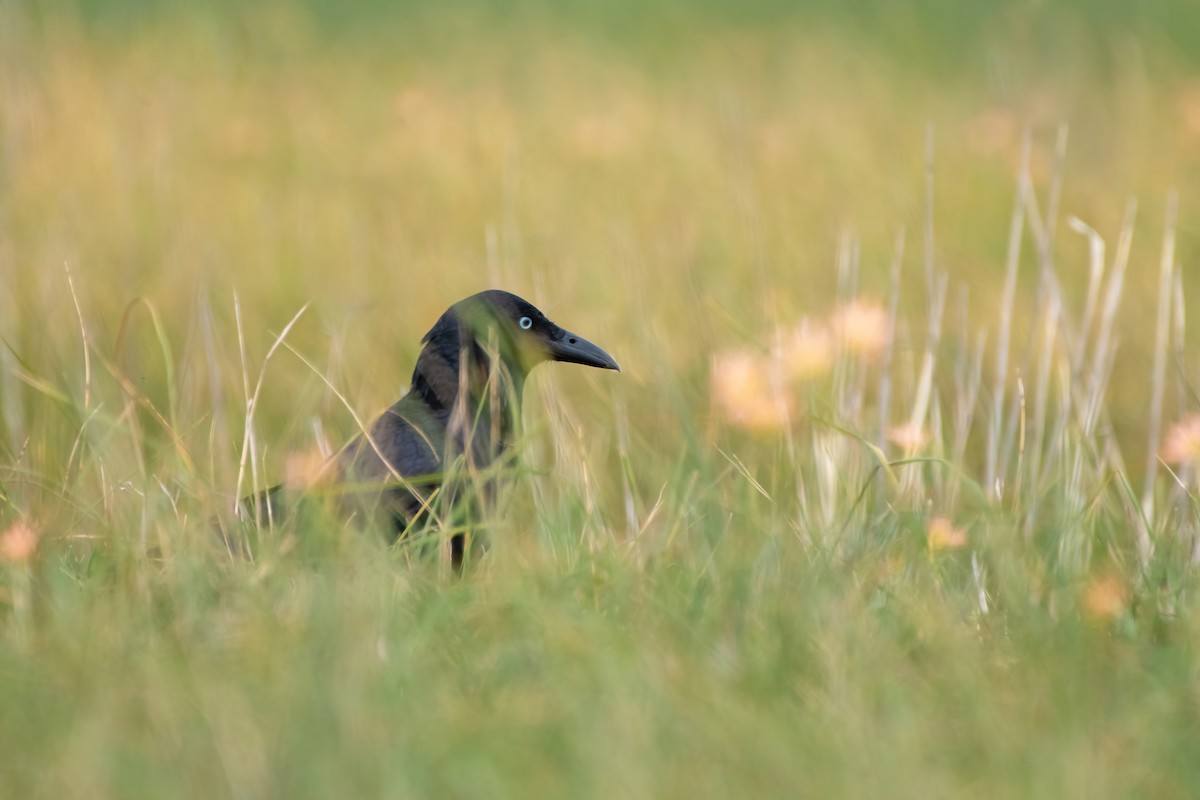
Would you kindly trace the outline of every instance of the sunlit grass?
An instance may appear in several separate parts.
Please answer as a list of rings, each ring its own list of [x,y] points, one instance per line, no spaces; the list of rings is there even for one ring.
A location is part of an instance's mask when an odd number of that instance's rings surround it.
[[[1062,39],[1053,58],[1011,31],[978,39],[978,58],[940,76],[842,25],[685,23],[660,49],[558,21],[500,28],[431,12],[331,41],[300,11],[156,14],[143,25],[92,29],[70,15],[34,20],[4,6],[0,74],[0,705],[0,795],[17,797],[306,796],[1189,796],[1200,778],[1195,742],[1197,421],[1188,317],[1200,162],[1197,85],[1162,38],[1117,29],[1099,43]],[[491,532],[492,549],[465,577],[319,515],[256,536],[250,558],[232,558],[214,523],[229,522],[240,489],[311,482],[321,460],[404,389],[423,333],[449,303],[490,284],[512,289],[616,356],[622,375],[543,366],[527,390],[522,463]]]

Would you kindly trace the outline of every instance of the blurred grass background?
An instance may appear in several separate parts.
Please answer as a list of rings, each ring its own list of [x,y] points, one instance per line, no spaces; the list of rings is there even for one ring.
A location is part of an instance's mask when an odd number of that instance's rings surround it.
[[[41,532],[38,555],[7,566],[0,659],[0,795],[16,797],[292,796],[1192,796],[1199,781],[1196,629],[1188,537],[1139,562],[1121,484],[1140,486],[1167,194],[1179,191],[1180,298],[1195,296],[1200,145],[1200,6],[1179,2],[830,2],[210,3],[4,0],[0,23],[0,527],[26,519]],[[1069,131],[1059,209],[1093,226],[1114,250],[1129,198],[1139,202],[1106,408],[1113,437],[1132,457],[1128,476],[1099,459],[1089,501],[1075,509],[1062,476],[985,508],[940,486],[910,498],[855,498],[870,465],[852,461],[833,507],[851,524],[817,534],[795,487],[826,474],[815,422],[784,438],[727,430],[709,400],[711,357],[725,348],[761,344],[775,326],[825,315],[840,301],[838,261],[854,257],[858,293],[886,299],[897,231],[906,231],[897,362],[918,362],[928,310],[923,272],[927,144],[933,141],[934,266],[951,281],[946,327],[994,335],[1024,138],[1033,188],[1045,203],[1062,126]],[[208,521],[232,500],[246,415],[237,303],[251,388],[274,336],[305,303],[311,303],[289,338],[368,417],[403,391],[423,333],[450,302],[492,284],[513,290],[616,355],[626,372],[615,377],[547,367],[530,388],[529,464],[492,556],[468,580],[452,581],[367,539],[300,530],[267,542],[255,563],[227,563],[208,537]],[[268,365],[255,420],[262,482],[282,478],[290,454],[345,440],[355,425],[319,376],[284,351]],[[1052,252],[1068,303],[1082,306],[1088,280],[1088,241],[1062,229]],[[1034,350],[1041,310],[1032,245],[1023,245],[1014,350]],[[933,554],[925,529],[932,514],[950,514],[971,532],[970,551]],[[1195,365],[1172,360],[1167,420],[1187,412]],[[1022,528],[1029,495],[1060,515]],[[1086,532],[1085,557],[1063,557],[1065,532]],[[972,438],[963,467],[979,481],[980,442]],[[1150,526],[1165,537],[1186,522],[1167,514]],[[946,364],[966,363],[954,339],[938,352]],[[1082,452],[1093,431],[1070,429]]]

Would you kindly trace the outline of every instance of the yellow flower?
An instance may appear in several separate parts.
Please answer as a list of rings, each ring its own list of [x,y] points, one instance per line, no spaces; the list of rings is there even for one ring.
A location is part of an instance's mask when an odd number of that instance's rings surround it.
[[[24,563],[30,560],[36,551],[38,543],[38,534],[33,528],[23,521],[18,520],[9,527],[0,537],[0,559],[9,563],[16,564]]]
[[[948,518],[938,516],[931,519],[927,522],[926,533],[928,547],[932,550],[953,549],[959,549],[966,546],[968,542],[967,532],[963,529],[955,526]]]

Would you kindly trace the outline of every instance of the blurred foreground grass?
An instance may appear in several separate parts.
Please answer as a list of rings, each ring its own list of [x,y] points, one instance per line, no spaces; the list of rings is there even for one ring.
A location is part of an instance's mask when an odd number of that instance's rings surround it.
[[[1194,335],[1185,328],[1198,242],[1194,198],[1200,182],[1200,84],[1195,77],[1196,13],[1183,4],[1099,5],[868,5],[860,17],[834,7],[621,6],[606,14],[581,6],[359,8],[359,17],[316,3],[255,8],[85,3],[52,11],[0,4],[0,693],[0,795],[13,797],[308,796],[1192,796],[1200,779],[1197,617],[1192,561],[1197,538]],[[289,339],[367,417],[403,390],[421,335],[449,302],[493,283],[520,293],[613,353],[627,371],[616,377],[544,368],[527,391],[526,465],[487,559],[464,581],[328,524],[266,536],[253,561],[230,561],[209,528],[232,502],[250,392],[276,333],[308,302]],[[291,458],[344,441],[354,423],[322,379],[283,349],[267,364],[254,417],[256,482],[282,479]],[[925,175],[932,144],[932,218]]]

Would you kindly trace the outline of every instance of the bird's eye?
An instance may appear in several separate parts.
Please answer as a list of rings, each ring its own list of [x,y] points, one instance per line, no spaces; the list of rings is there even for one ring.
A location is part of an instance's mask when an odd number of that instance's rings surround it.
[[[528,330],[532,327],[533,323],[532,319],[528,316],[524,316],[520,318],[519,323],[520,328],[524,330]]]

